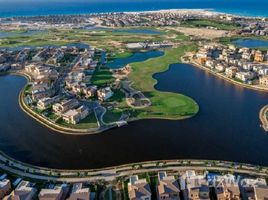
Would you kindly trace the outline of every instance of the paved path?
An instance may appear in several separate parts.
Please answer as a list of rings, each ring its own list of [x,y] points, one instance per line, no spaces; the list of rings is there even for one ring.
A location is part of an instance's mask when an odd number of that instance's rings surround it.
[[[266,114],[268,111],[268,105],[265,106],[260,110],[259,117],[262,124],[263,129],[267,132],[268,132],[268,122]]]

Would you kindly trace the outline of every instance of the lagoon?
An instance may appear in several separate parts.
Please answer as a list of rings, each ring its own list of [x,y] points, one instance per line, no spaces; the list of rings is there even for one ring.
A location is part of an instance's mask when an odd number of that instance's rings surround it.
[[[18,104],[18,95],[26,81],[24,77],[8,75],[0,77],[0,93],[5,94],[0,100],[0,149],[8,155],[23,162],[46,167],[75,169],[80,168],[97,168],[141,161],[164,159],[207,159],[226,160],[238,162],[243,162],[268,166],[268,136],[260,126],[258,115],[259,110],[268,103],[268,93],[259,92],[238,86],[218,78],[191,65],[185,64],[172,64],[167,71],[155,74],[154,78],[158,80],[155,88],[162,91],[183,93],[197,101],[200,107],[200,112],[193,118],[179,121],[161,120],[143,120],[130,123],[126,126],[110,130],[96,135],[78,136],[64,135],[48,129],[32,119],[21,110]]]

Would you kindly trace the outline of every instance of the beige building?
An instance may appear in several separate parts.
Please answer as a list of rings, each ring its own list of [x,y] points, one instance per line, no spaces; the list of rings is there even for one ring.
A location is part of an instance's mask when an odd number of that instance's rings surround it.
[[[2,199],[7,195],[8,195],[11,190],[11,184],[9,180],[5,179],[3,180],[1,180],[0,183],[0,199]]]
[[[254,57],[254,61],[259,62],[263,62],[264,60],[264,56],[262,52],[258,50],[257,52],[256,50]]]
[[[240,193],[239,186],[237,184],[233,184],[229,185],[225,184],[221,183],[223,184],[219,184],[215,189],[215,193],[216,193],[217,200],[239,200],[240,198]]]
[[[209,189],[208,182],[205,177],[205,175],[196,175],[195,171],[186,171],[185,176],[186,188],[183,192],[184,199],[195,200],[206,200],[210,199],[209,193],[210,193]]]
[[[64,121],[66,121],[66,122],[71,124],[75,124],[79,123],[82,119],[86,118],[89,114],[89,112],[88,108],[82,105],[81,107],[80,105],[80,107],[76,109],[72,109],[68,111],[62,115]]]
[[[158,175],[157,195],[158,200],[180,200],[180,191],[178,183],[174,176],[167,176],[167,173],[165,172],[159,172]]]
[[[259,79],[259,84],[263,86],[268,86],[268,75],[264,75],[266,76],[261,76]]]
[[[255,200],[267,200],[268,198],[268,186],[255,186],[254,189],[255,196]]]
[[[82,183],[77,183],[73,185],[72,191],[69,198],[67,199],[70,200],[90,200],[90,189],[88,188],[83,188],[83,187]]]
[[[39,200],[61,200],[65,199],[63,197],[63,190],[62,186],[57,186],[52,189],[42,189],[39,194],[39,196],[38,194]]]
[[[236,67],[229,67],[225,69],[225,73],[227,77],[232,78],[234,78],[238,70],[238,68]]]
[[[34,187],[32,187],[30,182],[26,181],[21,181],[20,183],[14,191],[8,196],[3,199],[6,200],[34,200],[36,195],[37,191]]]
[[[107,88],[103,88],[97,91],[98,99],[102,101],[106,101],[108,99],[113,96],[113,93],[110,87],[105,87]]]
[[[61,115],[67,111],[79,105],[79,102],[75,99],[71,99],[67,100],[63,100],[62,102],[54,104],[52,107],[54,112],[59,115]]]
[[[129,199],[132,200],[151,200],[151,192],[149,184],[146,181],[146,179],[141,179],[139,180],[138,176],[135,175],[130,177],[130,182],[128,183],[128,187]]]

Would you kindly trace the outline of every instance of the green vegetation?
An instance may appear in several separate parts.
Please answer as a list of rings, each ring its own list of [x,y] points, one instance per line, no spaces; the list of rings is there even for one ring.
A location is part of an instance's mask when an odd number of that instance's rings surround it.
[[[154,73],[164,71],[168,69],[169,65],[178,62],[185,52],[193,51],[197,48],[195,44],[190,44],[192,45],[183,46],[176,48],[170,49],[165,51],[165,55],[157,58],[150,59],[144,62],[135,63],[131,64],[132,69],[132,73],[129,75],[129,79],[134,83],[134,87],[138,90],[143,91],[146,96],[151,100],[152,104],[150,107],[143,109],[142,108],[143,112],[139,113],[137,117],[140,118],[161,118],[176,119],[180,119],[193,116],[198,112],[199,108],[196,102],[190,98],[181,94],[177,94],[168,92],[163,92],[157,91],[154,87],[157,81],[152,77]]]
[[[103,67],[99,67],[94,73],[92,77],[91,81],[93,85],[97,85],[99,89],[99,87],[104,87],[110,84],[114,81],[114,77],[112,76],[112,72],[110,72],[109,68]]]
[[[211,20],[193,19],[192,20],[188,20],[183,22],[182,24],[183,26],[196,27],[212,27],[217,29],[226,30],[234,30],[240,27],[236,24],[232,22],[228,23],[229,22],[223,22],[212,20]]]
[[[122,114],[122,110],[120,109],[115,109],[111,110],[108,110],[103,117],[104,122],[107,123],[111,123],[119,120]]]
[[[94,128],[98,128],[97,121],[97,120],[95,116],[94,112],[93,112],[89,114],[86,118],[82,120],[77,124],[70,124],[66,123],[61,117],[57,122],[57,123],[64,126],[69,128],[82,129]]]

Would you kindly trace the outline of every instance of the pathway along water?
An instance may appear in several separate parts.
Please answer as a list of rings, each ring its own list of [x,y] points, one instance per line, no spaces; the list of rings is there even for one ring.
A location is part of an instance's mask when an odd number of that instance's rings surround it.
[[[248,163],[259,164],[268,166],[268,136],[260,126],[258,115],[260,109],[267,104],[268,94],[239,87],[217,78],[193,66],[185,64],[175,64],[170,66],[169,70],[154,76],[159,82],[155,88],[164,91],[179,92],[194,98],[200,106],[200,111],[195,118],[180,121],[158,120],[145,120],[133,122],[126,126],[110,130],[101,134],[84,136],[74,136],[59,134],[46,128],[29,117],[18,106],[18,95],[26,80],[22,77],[9,75],[0,77],[0,149],[10,156],[24,162],[45,167],[74,169],[79,168],[95,168],[147,160],[170,159],[183,159],[188,158],[238,161]]]

